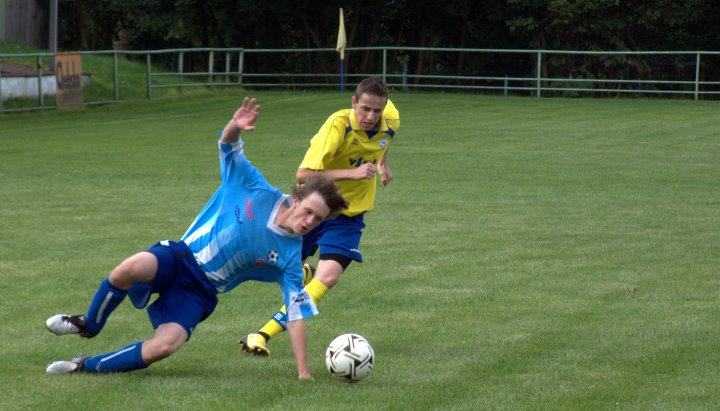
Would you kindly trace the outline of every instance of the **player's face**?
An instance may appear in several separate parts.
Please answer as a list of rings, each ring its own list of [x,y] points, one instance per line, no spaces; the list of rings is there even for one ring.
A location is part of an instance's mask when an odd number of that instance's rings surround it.
[[[316,227],[330,214],[330,210],[321,195],[314,191],[311,195],[300,201],[295,200],[293,210],[289,218],[288,224],[291,231],[296,234],[302,235]]]
[[[361,127],[366,131],[376,130],[378,127],[378,122],[387,102],[386,98],[365,93],[362,93],[358,100],[354,95],[352,98],[352,104],[355,114],[355,116]]]

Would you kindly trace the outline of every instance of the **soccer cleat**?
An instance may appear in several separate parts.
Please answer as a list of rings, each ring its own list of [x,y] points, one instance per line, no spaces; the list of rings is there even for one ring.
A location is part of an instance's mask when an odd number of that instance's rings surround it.
[[[91,338],[97,335],[87,331],[85,328],[85,321],[86,317],[83,315],[70,316],[65,314],[59,314],[47,319],[46,326],[49,331],[59,336],[73,334],[78,334],[85,338]]]
[[[83,355],[77,357],[70,361],[57,361],[49,364],[46,370],[46,374],[65,374],[70,373],[79,372],[83,370],[85,361],[88,357]]]
[[[258,356],[269,356],[270,352],[267,346],[267,342],[263,336],[257,333],[253,333],[245,336],[240,339],[239,342],[242,350],[251,354]]]
[[[314,266],[306,262],[303,266],[303,271],[304,275],[303,284],[306,285],[313,279],[315,274],[316,270]]]

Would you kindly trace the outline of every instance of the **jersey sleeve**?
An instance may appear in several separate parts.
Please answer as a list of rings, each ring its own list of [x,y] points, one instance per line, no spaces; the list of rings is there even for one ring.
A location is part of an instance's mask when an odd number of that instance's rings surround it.
[[[306,153],[304,158],[299,167],[314,170],[324,170],[328,161],[332,159],[338,148],[344,139],[348,123],[346,110],[332,114],[326,121],[320,129],[310,141],[310,146]]]
[[[308,318],[318,314],[317,308],[314,302],[303,286],[303,280],[302,263],[294,264],[286,269],[284,277],[285,281],[280,285],[283,293],[283,297],[287,310],[287,321],[293,321]]]
[[[383,112],[383,116],[387,122],[389,128],[396,132],[397,132],[400,127],[400,115],[398,110],[392,101],[388,99],[386,106]]]
[[[248,187],[253,187],[259,185],[266,185],[267,183],[262,175],[250,162],[245,155],[243,148],[244,142],[240,138],[238,141],[230,144],[219,142],[219,154],[220,172],[223,184],[228,185],[240,185]]]

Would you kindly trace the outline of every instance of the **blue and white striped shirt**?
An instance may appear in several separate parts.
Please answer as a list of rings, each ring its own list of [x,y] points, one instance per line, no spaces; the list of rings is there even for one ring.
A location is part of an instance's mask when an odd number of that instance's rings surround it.
[[[230,291],[241,283],[250,280],[279,283],[290,321],[311,316],[317,313],[315,305],[303,288],[303,276],[301,254],[302,237],[288,232],[275,225],[274,221],[282,204],[291,205],[291,198],[269,184],[264,177],[249,161],[243,151],[243,141],[239,141],[232,144],[219,143],[219,155],[222,183],[213,196],[203,208],[181,240],[188,245],[201,269],[220,293]]]

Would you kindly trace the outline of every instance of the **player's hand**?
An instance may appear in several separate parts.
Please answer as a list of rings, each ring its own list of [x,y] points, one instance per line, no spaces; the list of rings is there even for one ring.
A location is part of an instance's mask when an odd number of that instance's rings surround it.
[[[393,173],[390,169],[389,167],[380,165],[378,168],[378,174],[379,172],[381,178],[381,182],[383,186],[387,186],[394,178],[394,174]]]
[[[298,380],[303,381],[314,381],[314,379],[309,372],[304,372],[299,374],[298,376]]]
[[[241,107],[234,113],[232,120],[235,125],[239,130],[246,131],[251,131],[255,129],[255,122],[259,113],[260,106],[255,104],[256,100],[257,99],[245,97]]]
[[[376,167],[373,163],[365,163],[355,169],[355,179],[360,180],[369,179],[373,178],[377,170]]]

